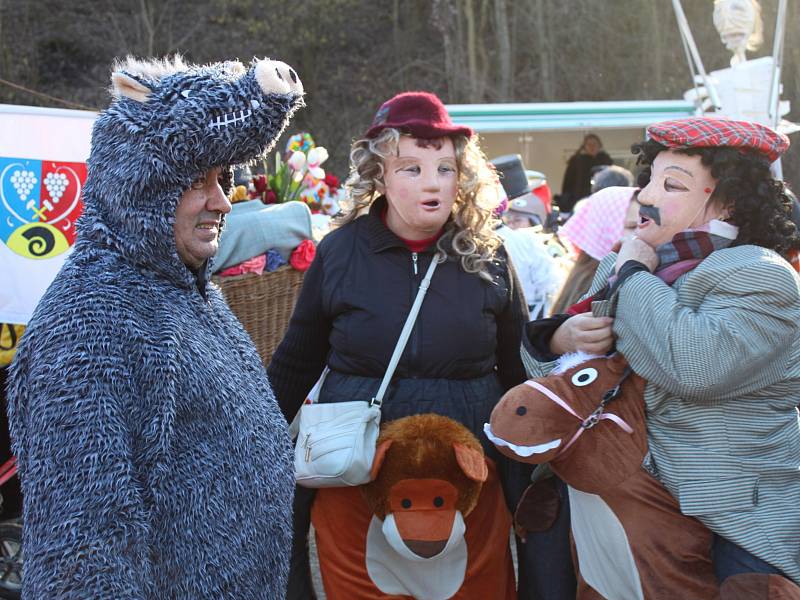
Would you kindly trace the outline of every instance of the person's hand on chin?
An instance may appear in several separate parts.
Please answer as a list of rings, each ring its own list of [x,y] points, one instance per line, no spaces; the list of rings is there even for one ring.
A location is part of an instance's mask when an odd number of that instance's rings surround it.
[[[618,273],[621,268],[627,261],[632,260],[638,261],[646,266],[651,273],[657,268],[659,261],[654,248],[634,235],[633,237],[623,242],[617,256],[615,271]]]

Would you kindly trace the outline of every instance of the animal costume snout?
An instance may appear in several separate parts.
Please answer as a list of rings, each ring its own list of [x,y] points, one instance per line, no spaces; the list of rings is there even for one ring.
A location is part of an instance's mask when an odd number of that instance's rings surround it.
[[[288,65],[280,61],[266,59],[258,62],[255,68],[255,77],[262,90],[265,94],[275,93],[286,94],[294,92],[300,95],[304,94],[304,90],[302,82],[296,72]]]

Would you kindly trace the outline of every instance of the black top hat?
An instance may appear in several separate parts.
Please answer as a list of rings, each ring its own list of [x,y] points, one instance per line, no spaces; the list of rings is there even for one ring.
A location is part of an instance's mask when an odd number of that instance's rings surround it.
[[[495,158],[490,161],[495,167],[500,177],[500,181],[506,194],[510,200],[523,195],[531,191],[525,172],[525,169],[520,154],[512,154],[510,155],[505,155]]]

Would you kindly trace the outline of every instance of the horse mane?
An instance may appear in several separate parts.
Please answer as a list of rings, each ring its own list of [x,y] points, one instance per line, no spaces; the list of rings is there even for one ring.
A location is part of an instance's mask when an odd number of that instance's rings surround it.
[[[553,375],[559,375],[573,368],[590,360],[604,357],[603,355],[591,354],[580,351],[576,351],[578,352],[563,354],[557,361],[551,373]]]

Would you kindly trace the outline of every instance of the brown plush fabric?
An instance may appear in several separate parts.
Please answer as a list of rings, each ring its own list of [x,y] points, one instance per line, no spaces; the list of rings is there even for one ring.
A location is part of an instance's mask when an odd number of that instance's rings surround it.
[[[422,560],[434,557],[444,549],[452,532],[458,510],[463,515],[466,528],[464,536],[468,557],[461,585],[453,599],[493,598],[511,600],[515,597],[513,568],[508,541],[510,520],[494,465],[485,458],[480,443],[464,426],[449,418],[431,414],[423,414],[402,418],[383,425],[372,470],[373,481],[361,487],[361,495],[349,488],[320,489],[312,510],[312,519],[316,532],[322,576],[327,597],[332,599],[361,600],[392,597],[379,591],[366,566],[369,550],[368,530],[373,513],[383,521],[389,513],[404,544]]]
[[[551,477],[539,481],[528,486],[517,505],[514,515],[514,526],[517,535],[524,540],[529,532],[539,532],[548,530],[552,527],[559,513],[561,503],[555,479]]]
[[[383,520],[387,513],[393,512],[390,506],[390,494],[394,485],[404,480],[420,480],[421,474],[428,480],[440,480],[452,484],[459,494],[454,506],[465,518],[476,504],[486,472],[486,465],[482,447],[478,441],[464,426],[449,418],[433,414],[423,414],[401,418],[383,425],[373,466],[373,481],[362,487],[365,499],[372,512]]]
[[[647,450],[647,438],[643,401],[644,379],[632,373],[623,384],[620,396],[607,405],[606,412],[616,414],[635,430],[631,435],[610,420],[603,420],[584,432],[570,448],[563,451],[569,441],[580,427],[581,421],[542,393],[525,384],[518,385],[505,394],[491,414],[491,427],[494,435],[517,445],[533,446],[561,438],[561,446],[542,454],[536,454],[524,459],[507,448],[498,446],[499,451],[512,459],[535,464],[549,462],[554,472],[576,489],[590,493],[596,493],[615,488],[639,470]],[[561,398],[582,418],[589,416],[597,407],[605,393],[616,386],[628,365],[623,356],[616,353],[613,357],[591,359],[558,375],[552,375],[536,380]],[[588,385],[576,386],[572,381],[574,375],[586,369],[596,369],[598,377]]]
[[[367,533],[372,515],[367,508],[361,490],[354,488],[324,488],[319,490],[312,511],[312,521],[315,530],[322,577],[326,595],[329,600],[385,600],[406,599],[410,597],[383,594],[375,585],[368,574],[366,565]],[[513,564],[508,537],[511,521],[495,467],[489,459],[487,481],[482,485],[478,503],[465,519],[468,562],[462,586],[450,600],[513,600],[517,598]]]
[[[772,574],[746,573],[728,577],[723,583],[720,590],[720,600],[800,600],[800,587],[784,577]]]
[[[606,406],[605,412],[617,415],[634,430],[629,434],[613,421],[602,420],[582,434],[569,449],[563,450],[585,418],[593,412],[606,392],[616,386],[628,365],[623,356],[616,354],[611,357],[590,359],[560,374],[534,380],[555,394],[579,415],[578,419],[540,391],[526,385],[520,385],[508,392],[493,411],[491,425],[493,434],[518,446],[533,446],[561,439],[560,447],[523,459],[507,448],[497,447],[506,455],[524,462],[538,463],[550,461],[551,469],[573,488],[600,496],[623,526],[636,564],[645,598],[680,598],[684,600],[707,600],[717,597],[719,590],[711,559],[712,533],[697,520],[682,514],[677,502],[661,484],[640,467],[647,450],[647,435],[643,400],[644,380],[632,373],[622,385],[620,395]],[[600,596],[580,577],[580,565],[576,555],[574,562],[579,572],[578,600],[594,600]],[[589,369],[596,370],[596,379],[587,385],[575,385],[581,381],[576,375]]]

